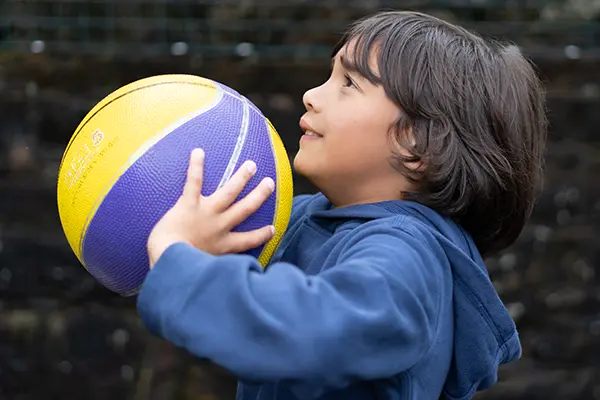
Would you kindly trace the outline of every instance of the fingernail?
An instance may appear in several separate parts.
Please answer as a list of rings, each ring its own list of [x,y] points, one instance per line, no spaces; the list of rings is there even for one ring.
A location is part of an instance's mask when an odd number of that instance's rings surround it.
[[[248,171],[252,174],[253,174],[256,172],[257,168],[256,164],[252,161],[247,161],[246,163],[246,167]]]
[[[270,226],[270,230],[272,235],[275,235],[276,231],[274,226]]]
[[[268,188],[272,191],[274,190],[275,186],[275,184],[272,178],[265,178],[265,181]]]
[[[192,151],[192,156],[199,158],[200,158],[204,157],[204,153],[203,149],[197,148]]]

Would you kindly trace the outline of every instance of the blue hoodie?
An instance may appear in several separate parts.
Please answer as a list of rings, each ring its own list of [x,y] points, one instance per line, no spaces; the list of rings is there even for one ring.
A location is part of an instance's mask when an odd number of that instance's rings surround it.
[[[336,208],[321,194],[296,197],[289,228],[269,267],[263,271],[255,258],[245,255],[213,256],[181,243],[170,246],[147,276],[138,298],[138,312],[150,331],[201,358],[208,359],[232,372],[239,380],[237,400],[324,399],[328,400],[397,399],[438,400],[443,393],[448,399],[470,399],[476,391],[490,387],[496,381],[498,365],[520,358],[521,348],[515,325],[491,284],[482,259],[471,238],[460,227],[425,206],[409,201],[393,201]]]

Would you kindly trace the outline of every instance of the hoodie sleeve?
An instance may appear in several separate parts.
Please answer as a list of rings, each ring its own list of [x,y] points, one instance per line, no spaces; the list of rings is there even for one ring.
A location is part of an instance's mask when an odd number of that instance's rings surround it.
[[[150,331],[199,357],[209,359],[227,369],[244,381],[287,381],[295,394],[315,395],[322,390],[345,387],[356,379],[369,380],[393,376],[415,365],[428,349],[435,333],[439,306],[440,269],[430,252],[425,251],[423,242],[401,230],[391,228],[348,241],[336,266],[316,276],[308,276],[295,266],[287,263],[274,263],[265,273],[253,257],[242,255],[213,256],[181,243],[170,246],[146,277],[138,301],[139,314]]]

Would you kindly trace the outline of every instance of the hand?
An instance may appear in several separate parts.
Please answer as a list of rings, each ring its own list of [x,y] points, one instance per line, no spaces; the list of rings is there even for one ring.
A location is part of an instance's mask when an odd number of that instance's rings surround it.
[[[186,182],[182,194],[174,206],[158,222],[149,235],[147,246],[151,269],[167,247],[175,243],[183,242],[214,255],[229,253],[239,253],[256,247],[269,241],[275,234],[274,226],[268,226],[247,232],[231,232],[234,228],[258,210],[274,190],[274,181],[270,178],[266,178],[251,192],[241,200],[233,204],[256,171],[256,163],[248,161],[236,172],[226,184],[209,196],[205,197],[201,193],[203,181],[204,159],[204,152],[198,148],[191,153]]]

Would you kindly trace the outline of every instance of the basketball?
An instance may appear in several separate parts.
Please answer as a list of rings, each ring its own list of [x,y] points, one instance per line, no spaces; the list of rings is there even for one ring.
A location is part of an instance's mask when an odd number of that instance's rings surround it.
[[[110,94],[96,105],[81,122],[67,145],[59,167],[57,187],[58,214],[68,243],[82,265],[102,286],[123,296],[136,295],[149,269],[146,243],[152,228],[175,203],[182,193],[191,152],[195,148],[202,148],[205,152],[203,195],[210,195],[227,181],[247,159],[257,163],[257,171],[237,200],[243,198],[267,176],[275,180],[275,191],[259,210],[233,230],[247,231],[274,224],[277,233],[268,243],[245,253],[257,258],[261,265],[266,266],[279,245],[289,222],[293,195],[291,167],[285,148],[275,128],[253,103],[233,89],[212,80],[192,75],[162,75],[143,79],[129,84]]]

